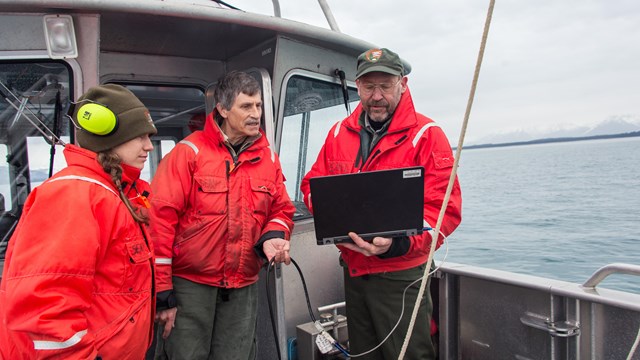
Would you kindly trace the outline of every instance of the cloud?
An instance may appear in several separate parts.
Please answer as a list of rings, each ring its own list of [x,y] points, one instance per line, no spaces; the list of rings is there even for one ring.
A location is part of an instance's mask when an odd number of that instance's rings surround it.
[[[640,3],[636,0],[550,0],[524,1],[507,0],[496,2],[486,50],[470,120],[468,138],[477,138],[526,125],[548,127],[558,123],[592,125],[619,114],[640,114],[640,67],[636,65],[640,57]],[[439,122],[452,141],[457,141],[466,106],[489,1],[465,0],[431,1],[327,0],[342,32],[375,44],[393,49],[411,63],[410,86],[419,111]],[[280,0],[283,17],[329,28],[316,0]],[[244,0],[234,2],[247,4],[246,11],[258,4],[254,1]],[[272,15],[272,8],[262,5],[266,12]]]

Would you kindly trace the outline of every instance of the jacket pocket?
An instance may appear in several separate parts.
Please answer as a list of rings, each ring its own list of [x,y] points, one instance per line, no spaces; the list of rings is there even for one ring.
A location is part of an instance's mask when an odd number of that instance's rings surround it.
[[[225,214],[227,210],[227,203],[228,185],[226,179],[221,177],[194,175],[195,185],[195,212],[199,215],[218,215]]]
[[[178,230],[176,234],[175,245],[179,245],[193,238],[197,235],[206,227],[206,223],[204,222],[199,218],[194,218],[193,222],[190,224],[182,231]]]
[[[147,291],[151,289],[151,280],[152,276],[151,269],[151,261],[152,253],[142,237],[136,237],[125,241],[126,254],[127,258],[126,265],[126,276],[123,284],[122,291],[126,293],[133,293],[143,291]]]
[[[441,188],[446,189],[453,166],[454,162],[454,156],[451,152],[445,151],[435,151],[432,153],[432,157],[434,164],[434,170],[438,183],[436,190]]]
[[[151,314],[152,310],[151,296],[147,293],[135,298],[125,298],[132,303],[126,305],[119,299],[114,299],[108,303],[102,303],[103,306],[110,306],[113,314],[117,314],[116,319],[108,319],[111,321],[104,327],[95,332],[96,339],[95,345],[99,355],[104,359],[139,359],[143,358],[147,349],[151,343],[151,339],[153,319]]]
[[[328,162],[327,173],[328,175],[343,174],[350,173],[354,171],[354,163],[349,161],[343,161],[329,160]]]
[[[254,214],[259,214],[263,216],[267,216],[269,214],[273,198],[276,192],[275,188],[275,184],[273,182],[261,179],[254,179],[250,179],[251,193],[251,198],[253,202],[253,210]]]
[[[147,263],[151,256],[151,252],[145,241],[141,238],[136,238],[136,239],[129,241],[128,240],[125,244],[131,262],[137,264],[143,263]]]

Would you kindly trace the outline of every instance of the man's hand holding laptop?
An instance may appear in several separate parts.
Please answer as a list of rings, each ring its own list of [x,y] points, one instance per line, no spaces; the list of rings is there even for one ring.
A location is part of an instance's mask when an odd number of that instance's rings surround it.
[[[387,252],[392,244],[392,238],[374,237],[371,243],[365,240],[357,234],[353,232],[349,232],[348,234],[354,244],[346,242],[338,244],[336,245],[339,246],[344,247],[357,252],[361,253],[366,256],[379,255]]]

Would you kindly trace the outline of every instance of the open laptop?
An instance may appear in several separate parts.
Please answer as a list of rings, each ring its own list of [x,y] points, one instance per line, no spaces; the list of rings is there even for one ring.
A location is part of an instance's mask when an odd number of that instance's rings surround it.
[[[352,241],[347,234],[353,231],[370,242],[376,236],[389,237],[415,235],[423,232],[424,167],[411,167],[395,169],[310,178],[310,187],[316,236],[318,245],[333,244]]]

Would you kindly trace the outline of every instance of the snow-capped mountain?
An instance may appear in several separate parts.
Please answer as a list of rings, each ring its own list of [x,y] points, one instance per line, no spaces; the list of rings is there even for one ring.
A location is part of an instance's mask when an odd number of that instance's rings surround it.
[[[620,134],[638,131],[640,131],[640,115],[618,115],[611,116],[599,123],[589,126],[565,125],[558,125],[553,127],[538,129],[523,129],[489,135],[472,141],[473,144],[495,144],[517,142],[522,142],[540,139],[575,137],[583,137]]]

